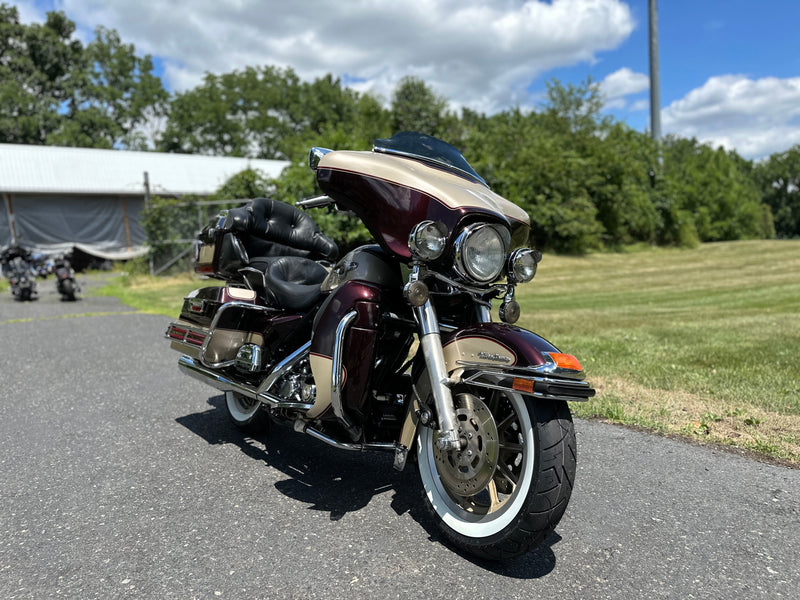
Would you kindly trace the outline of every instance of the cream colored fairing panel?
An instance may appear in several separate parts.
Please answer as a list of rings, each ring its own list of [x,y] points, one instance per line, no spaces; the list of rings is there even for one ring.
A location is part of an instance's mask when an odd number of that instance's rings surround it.
[[[526,212],[516,205],[482,185],[460,176],[427,165],[422,162],[374,152],[334,151],[323,156],[318,167],[363,173],[432,195],[449,208],[476,207],[495,211],[513,220],[530,225],[530,219]]]

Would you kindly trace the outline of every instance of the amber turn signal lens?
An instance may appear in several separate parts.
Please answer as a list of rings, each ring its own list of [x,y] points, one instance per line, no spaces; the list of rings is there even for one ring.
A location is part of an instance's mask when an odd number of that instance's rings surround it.
[[[534,382],[526,379],[514,378],[512,384],[512,389],[523,392],[533,393],[534,387]]]
[[[550,353],[549,355],[559,368],[577,371],[581,371],[583,370],[581,365],[577,358],[572,355],[560,353]]]

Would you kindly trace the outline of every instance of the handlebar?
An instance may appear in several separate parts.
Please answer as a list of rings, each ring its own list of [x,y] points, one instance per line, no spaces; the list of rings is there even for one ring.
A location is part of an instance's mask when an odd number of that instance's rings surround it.
[[[296,203],[296,206],[302,209],[314,208],[328,206],[334,203],[333,199],[326,195],[318,196],[302,200]]]

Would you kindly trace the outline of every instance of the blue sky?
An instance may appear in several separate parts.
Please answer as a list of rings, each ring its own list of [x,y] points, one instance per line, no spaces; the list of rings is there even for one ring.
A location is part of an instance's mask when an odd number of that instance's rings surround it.
[[[607,95],[606,111],[641,131],[649,128],[648,0],[307,0],[298,3],[275,0],[20,0],[15,3],[24,22],[42,20],[46,10],[61,9],[78,25],[79,38],[88,43],[97,24],[115,29],[141,53],[153,54],[166,87],[177,92],[197,85],[205,72],[222,73],[263,64],[291,67],[305,80],[332,73],[360,91],[369,91],[388,100],[398,81],[405,75],[419,76],[456,107],[466,106],[489,114],[513,106],[536,108],[550,78],[577,84],[591,76]],[[661,0],[658,7],[661,79],[662,131],[733,149],[750,158],[759,158],[800,143],[800,36],[796,31],[800,17],[800,3],[788,0]]]

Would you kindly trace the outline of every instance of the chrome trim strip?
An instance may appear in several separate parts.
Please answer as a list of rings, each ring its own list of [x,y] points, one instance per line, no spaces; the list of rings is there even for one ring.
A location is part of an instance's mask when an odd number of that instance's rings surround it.
[[[586,382],[545,377],[521,376],[509,373],[504,373],[500,371],[490,371],[484,370],[472,374],[462,380],[464,383],[502,391],[511,391],[536,398],[566,401],[588,401],[594,394],[590,396],[562,394],[553,394],[533,391],[529,392],[513,389],[512,385],[502,385],[477,379],[487,375],[494,377],[500,376],[509,379],[524,379],[528,381],[557,385],[568,389],[573,388],[577,394],[589,390],[594,391]]]
[[[534,366],[524,367],[517,366],[497,367],[497,372],[509,374],[517,374],[521,377],[539,375],[550,375],[555,376],[560,379],[564,378],[577,381],[582,381],[585,376],[585,371],[575,371],[561,368],[556,366],[554,362],[548,362],[543,364]],[[456,360],[457,365],[467,368],[477,368],[490,371],[494,368],[494,365],[483,363],[460,360]]]

